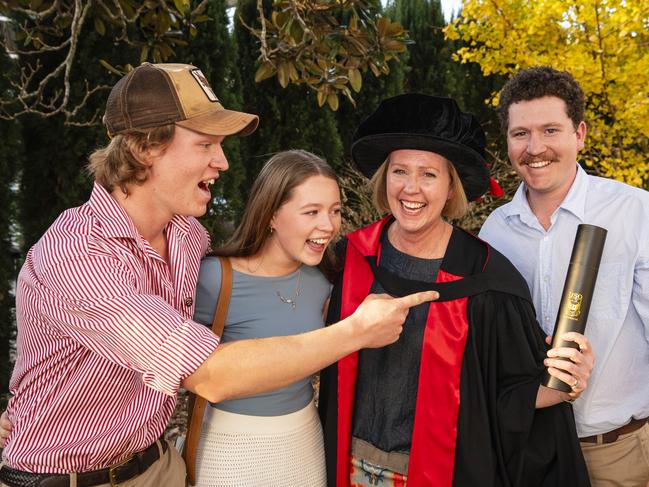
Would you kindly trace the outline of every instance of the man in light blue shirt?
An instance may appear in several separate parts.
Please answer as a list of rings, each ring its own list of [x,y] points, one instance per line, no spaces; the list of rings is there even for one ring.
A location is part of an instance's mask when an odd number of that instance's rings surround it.
[[[503,130],[507,138],[509,160],[522,181],[512,201],[493,211],[482,228],[480,236],[509,258],[526,279],[532,293],[539,323],[547,334],[552,335],[577,227],[581,223],[593,224],[609,230],[585,333],[594,349],[596,362],[586,390],[573,404],[577,429],[593,486],[645,487],[649,481],[649,307],[649,192],[616,181],[588,175],[576,162],[578,152],[583,149],[587,130],[584,120],[584,94],[570,73],[543,67],[523,70],[514,76],[502,90],[498,109]]]

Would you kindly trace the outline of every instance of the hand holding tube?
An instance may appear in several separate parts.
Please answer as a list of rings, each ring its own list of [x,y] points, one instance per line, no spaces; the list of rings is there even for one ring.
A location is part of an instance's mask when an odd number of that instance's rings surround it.
[[[565,342],[575,342],[579,348],[565,347],[553,348],[548,351],[544,363],[548,368],[548,374],[568,385],[572,389],[568,394],[571,401],[577,399],[586,388],[594,365],[595,358],[589,341],[586,336],[575,332],[567,332],[559,338]],[[546,339],[550,343],[550,336]]]

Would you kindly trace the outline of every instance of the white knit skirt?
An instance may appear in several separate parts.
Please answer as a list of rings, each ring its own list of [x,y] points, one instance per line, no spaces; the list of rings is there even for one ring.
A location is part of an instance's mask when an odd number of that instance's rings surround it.
[[[312,401],[308,406],[296,412],[281,416],[266,417],[242,415],[223,411],[207,406],[205,414],[197,454],[197,487],[218,487],[281,486],[318,487],[326,485],[322,429]]]

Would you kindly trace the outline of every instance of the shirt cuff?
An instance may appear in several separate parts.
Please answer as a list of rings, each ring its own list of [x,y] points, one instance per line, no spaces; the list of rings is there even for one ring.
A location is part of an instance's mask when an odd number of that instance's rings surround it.
[[[182,381],[194,372],[214,351],[219,343],[219,338],[207,327],[187,320],[181,324],[163,343],[150,367],[143,373],[143,381],[145,385],[168,395],[176,395]]]

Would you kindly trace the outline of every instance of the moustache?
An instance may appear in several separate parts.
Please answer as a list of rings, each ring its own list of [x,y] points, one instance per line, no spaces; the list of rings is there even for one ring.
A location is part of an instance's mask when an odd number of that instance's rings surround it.
[[[542,154],[533,156],[528,154],[523,155],[520,159],[520,164],[525,164],[536,163],[544,161],[557,162],[558,160],[556,154],[552,151],[547,151]]]

